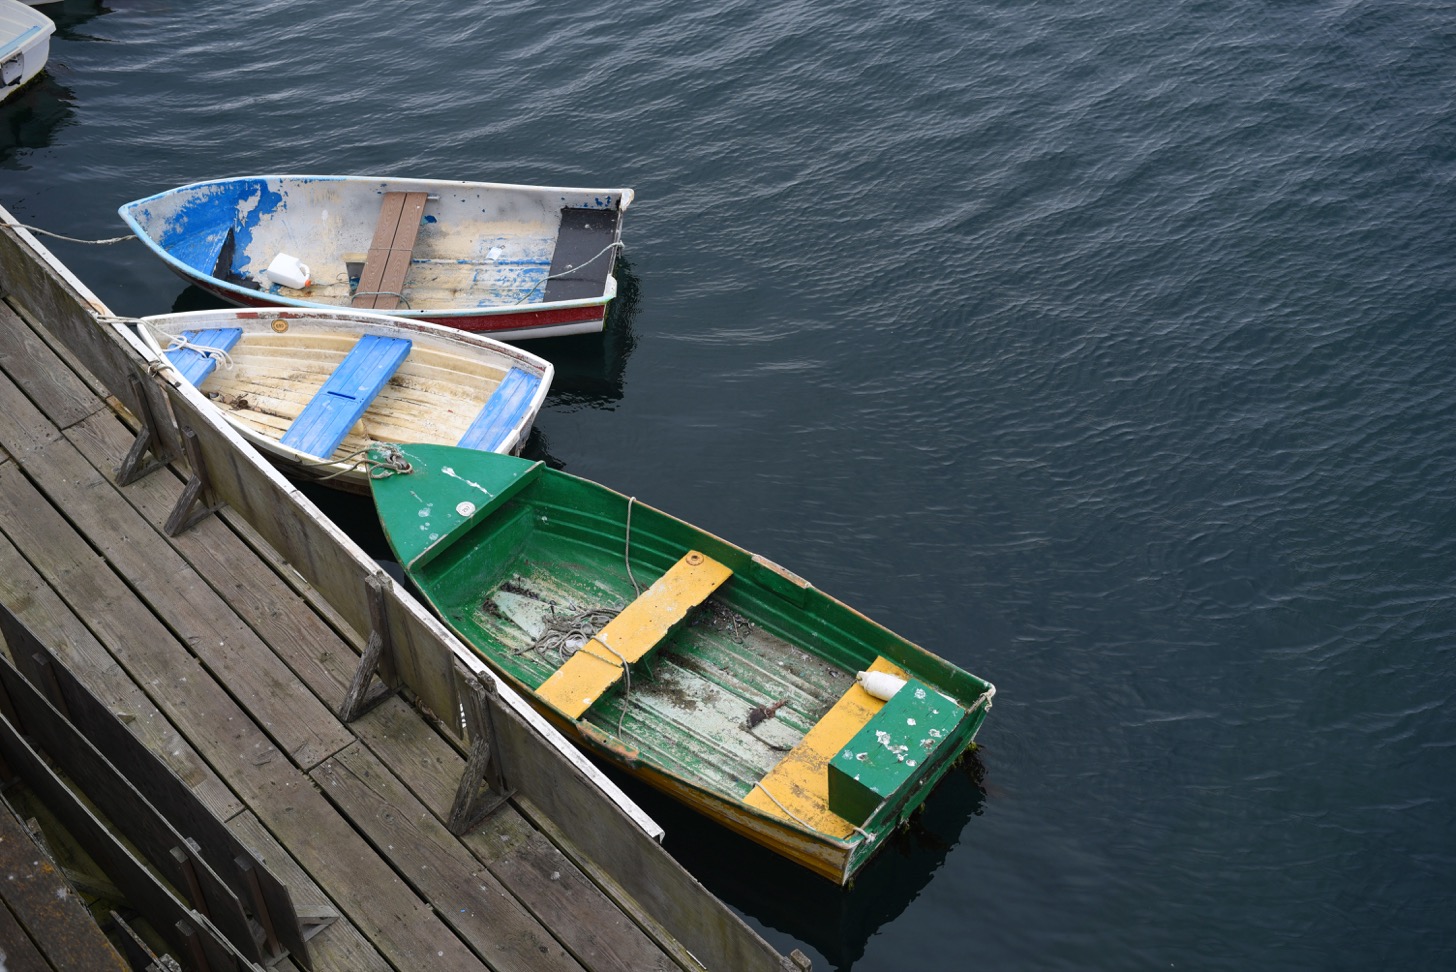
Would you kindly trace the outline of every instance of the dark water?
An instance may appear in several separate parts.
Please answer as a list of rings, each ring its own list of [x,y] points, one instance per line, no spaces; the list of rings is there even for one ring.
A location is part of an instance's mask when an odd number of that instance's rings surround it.
[[[532,451],[758,550],[1000,687],[981,754],[849,894],[834,891],[643,795],[670,830],[669,846],[781,948],[803,947],[821,968],[1451,968],[1456,961],[1456,430],[1456,247],[1456,8],[1448,2],[873,3],[855,2],[551,4],[277,0],[247,4],[67,1],[47,8],[61,25],[47,78],[0,108],[0,201],[24,221],[88,240],[123,233],[116,205],[186,181],[259,172],[354,173],[633,187],[624,293],[607,337],[539,345],[561,370]],[[53,250],[118,313],[160,312],[198,300],[134,242],[105,248],[53,241]]]

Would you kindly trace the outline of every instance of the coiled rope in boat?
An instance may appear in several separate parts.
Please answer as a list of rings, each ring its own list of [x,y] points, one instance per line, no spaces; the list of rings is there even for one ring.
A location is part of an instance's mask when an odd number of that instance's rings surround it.
[[[573,615],[553,615],[545,620],[541,634],[529,645],[514,652],[519,655],[531,650],[554,655],[558,664],[562,664],[584,645],[603,627],[620,612],[610,608],[592,608]]]

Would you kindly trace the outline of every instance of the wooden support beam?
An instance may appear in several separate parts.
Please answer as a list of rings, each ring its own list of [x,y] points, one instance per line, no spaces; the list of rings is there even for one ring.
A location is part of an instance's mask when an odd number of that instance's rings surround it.
[[[217,499],[211,485],[195,432],[189,426],[181,430],[183,444],[191,471],[191,475],[177,504],[163,528],[167,535],[174,537],[185,531],[211,514],[221,509],[224,504]],[[191,509],[201,501],[202,508],[195,511]]]
[[[488,675],[470,680],[462,695],[466,726],[471,742],[470,752],[455,797],[448,824],[449,830],[458,837],[466,834],[507,801],[514,792],[508,788],[500,761],[492,712],[492,706],[498,703],[494,679]]]
[[[128,379],[141,412],[137,417],[141,423],[135,442],[118,467],[115,475],[117,484],[124,487],[175,460],[179,456],[161,433],[162,426],[160,415],[168,414],[156,388],[133,373]],[[143,464],[143,459],[150,452],[152,460]]]
[[[389,582],[386,575],[372,575],[365,580],[371,620],[371,630],[368,643],[339,712],[339,719],[347,724],[360,717],[385,699],[395,694],[400,686],[394,662],[394,647],[389,628],[385,595]],[[382,685],[370,692],[371,682],[377,674]]]

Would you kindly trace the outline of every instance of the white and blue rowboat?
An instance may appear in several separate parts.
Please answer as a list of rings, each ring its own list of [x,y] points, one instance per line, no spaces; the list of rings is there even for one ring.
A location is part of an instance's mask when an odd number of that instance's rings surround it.
[[[139,238],[181,277],[231,303],[244,306],[337,307],[384,313],[514,340],[600,331],[618,283],[612,273],[621,241],[621,220],[634,195],[631,189],[558,188],[454,181],[342,176],[262,175],[195,183],[125,204],[118,212]]]
[[[48,17],[19,0],[0,0],[0,103],[40,73],[48,58],[50,38],[56,26]]]
[[[275,308],[210,310],[142,317],[136,329],[175,381],[188,381],[207,395],[242,436],[292,476],[355,492],[368,493],[364,454],[371,442],[432,442],[508,454],[518,453],[525,443],[552,381],[553,365],[538,356],[493,339],[423,322],[349,311]]]

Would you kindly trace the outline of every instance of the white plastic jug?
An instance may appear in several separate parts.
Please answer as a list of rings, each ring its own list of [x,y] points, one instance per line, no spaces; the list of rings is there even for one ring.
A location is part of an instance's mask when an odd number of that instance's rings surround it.
[[[266,272],[270,280],[282,286],[297,289],[306,288],[310,283],[310,268],[295,257],[285,253],[279,253],[268,266]]]
[[[856,675],[856,679],[869,694],[882,700],[888,701],[906,684],[906,680],[889,673],[876,671],[869,672],[859,671]]]

